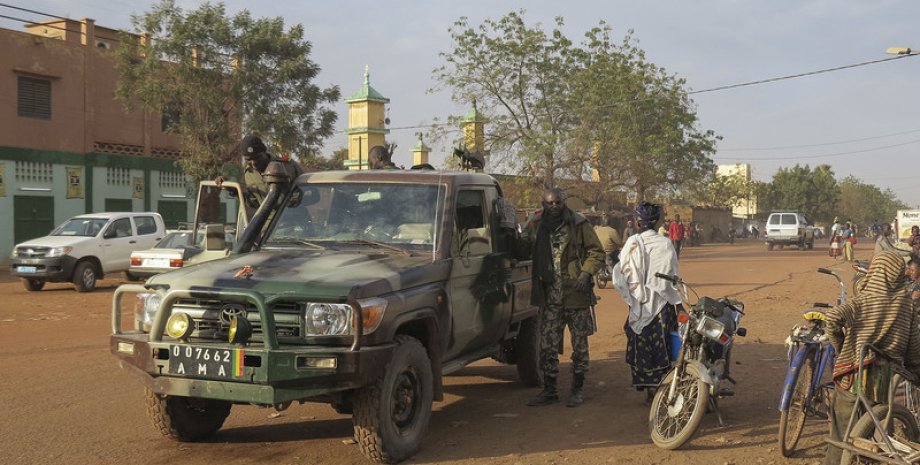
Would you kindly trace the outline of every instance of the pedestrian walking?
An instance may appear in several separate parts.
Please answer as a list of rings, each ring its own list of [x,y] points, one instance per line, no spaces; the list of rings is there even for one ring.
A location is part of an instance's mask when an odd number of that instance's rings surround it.
[[[680,215],[675,215],[675,219],[669,226],[668,236],[673,246],[677,256],[679,258],[684,237],[685,230],[684,226],[681,222]]]
[[[851,223],[847,222],[844,226],[841,235],[841,243],[843,247],[844,259],[847,261],[854,261],[854,256],[853,247],[856,242],[856,237],[852,228]]]
[[[627,337],[626,361],[631,369],[633,386],[638,390],[645,390],[649,403],[654,396],[655,390],[671,367],[670,351],[671,342],[670,333],[677,330],[676,308],[682,310],[680,294],[671,282],[656,277],[655,273],[678,275],[679,271],[676,251],[667,238],[656,234],[655,228],[661,216],[661,209],[659,205],[642,202],[635,209],[636,221],[641,232],[628,238],[620,254],[620,262],[614,269],[613,284],[629,308],[628,318],[624,327]]]
[[[528,406],[539,406],[558,402],[557,378],[559,370],[558,354],[566,325],[571,335],[572,384],[567,406],[576,407],[584,402],[583,390],[586,374],[589,368],[588,336],[596,330],[592,312],[593,298],[593,277],[604,264],[604,251],[598,238],[587,219],[566,206],[564,193],[559,187],[543,192],[542,207],[527,222],[522,237],[531,250],[533,261],[531,303],[540,306],[541,328],[540,363],[543,374],[543,390],[528,402]]]

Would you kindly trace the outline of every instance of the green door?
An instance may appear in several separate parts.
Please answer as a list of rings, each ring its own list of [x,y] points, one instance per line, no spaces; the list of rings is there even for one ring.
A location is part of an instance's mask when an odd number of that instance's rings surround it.
[[[131,199],[118,199],[106,198],[104,204],[105,212],[133,212],[133,203]]]
[[[157,204],[157,211],[163,218],[167,229],[177,229],[179,223],[189,221],[187,215],[188,208],[187,201],[161,200]]]
[[[24,196],[14,196],[14,243],[20,243],[38,237],[46,236],[56,226],[54,222],[54,197]]]

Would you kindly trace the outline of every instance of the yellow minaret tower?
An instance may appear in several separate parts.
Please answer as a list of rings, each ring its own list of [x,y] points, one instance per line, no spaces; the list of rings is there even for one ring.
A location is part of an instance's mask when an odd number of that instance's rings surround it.
[[[349,105],[347,134],[348,138],[348,158],[344,163],[345,167],[352,170],[360,170],[367,169],[367,160],[369,149],[377,145],[386,146],[385,135],[390,132],[386,128],[385,105],[390,101],[370,86],[369,81],[369,71],[366,65],[363,85],[360,89],[345,100]]]
[[[487,166],[488,155],[485,150],[484,143],[484,126],[485,120],[478,110],[474,99],[472,109],[460,120],[460,124],[463,134],[465,148],[471,153],[478,152],[483,155]]]
[[[422,133],[417,133],[418,137],[418,141],[412,151],[413,155],[413,165],[425,164],[429,163],[429,154],[431,150],[424,142],[422,138]]]

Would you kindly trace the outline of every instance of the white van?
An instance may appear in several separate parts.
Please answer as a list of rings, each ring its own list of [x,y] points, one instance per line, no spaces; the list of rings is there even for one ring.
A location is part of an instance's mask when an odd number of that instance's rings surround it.
[[[808,219],[803,214],[796,212],[774,212],[769,215],[766,226],[766,233],[765,238],[767,250],[772,250],[775,246],[780,248],[785,245],[794,245],[801,249],[813,249],[815,237],[814,227]]]
[[[72,282],[78,292],[86,292],[95,289],[96,281],[106,274],[128,271],[131,253],[136,250],[150,248],[165,236],[164,219],[156,212],[112,212],[80,215],[69,219],[46,236],[30,240],[15,246],[11,256],[11,274],[22,278],[25,289],[39,292],[47,282]]]

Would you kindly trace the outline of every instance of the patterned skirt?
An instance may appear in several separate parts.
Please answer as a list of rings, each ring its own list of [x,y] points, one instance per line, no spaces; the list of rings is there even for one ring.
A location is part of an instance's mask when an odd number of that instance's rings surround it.
[[[627,338],[626,362],[631,367],[632,375],[632,383],[637,390],[657,387],[666,374],[670,371],[672,361],[670,357],[671,351],[671,340],[670,333],[677,330],[677,324],[675,310],[670,304],[666,304],[656,318],[645,327],[640,334],[636,334],[629,326],[628,320],[624,328]]]

